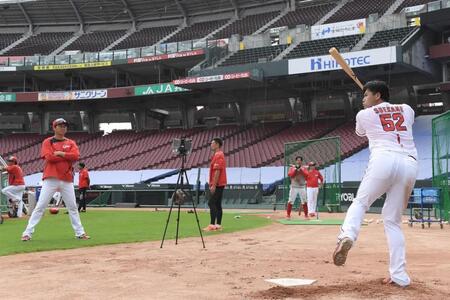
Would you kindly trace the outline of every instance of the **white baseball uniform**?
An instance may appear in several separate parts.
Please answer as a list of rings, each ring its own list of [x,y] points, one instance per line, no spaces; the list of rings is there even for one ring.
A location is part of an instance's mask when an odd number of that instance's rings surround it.
[[[299,171],[297,171],[295,176],[291,178],[290,190],[289,195],[288,203],[293,204],[294,204],[295,201],[298,196],[299,198],[300,203],[306,203],[307,199],[306,194],[306,183],[304,175]],[[291,166],[291,168],[294,167],[295,169],[295,166]]]
[[[356,116],[356,134],[360,136],[366,136],[369,141],[370,157],[366,171],[358,190],[357,195],[347,212],[345,220],[341,228],[339,239],[347,237],[356,242],[365,213],[377,198],[386,193],[386,199],[382,211],[383,220],[389,249],[390,259],[389,271],[391,279],[400,286],[406,286],[410,284],[410,279],[406,271],[405,242],[401,227],[402,213],[406,206],[415,182],[418,170],[417,153],[413,139],[412,126],[414,122],[414,112],[411,107],[405,104],[396,105],[385,102],[360,111]]]

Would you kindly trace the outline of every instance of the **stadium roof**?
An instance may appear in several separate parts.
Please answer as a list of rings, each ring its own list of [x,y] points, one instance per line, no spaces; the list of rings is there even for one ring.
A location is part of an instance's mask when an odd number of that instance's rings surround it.
[[[172,18],[183,18],[187,16],[204,15],[216,12],[234,11],[245,8],[274,4],[286,3],[291,0],[216,0],[212,1],[208,0],[32,0],[30,1],[0,1],[0,26],[60,25],[69,24],[90,24],[113,23],[133,22]]]

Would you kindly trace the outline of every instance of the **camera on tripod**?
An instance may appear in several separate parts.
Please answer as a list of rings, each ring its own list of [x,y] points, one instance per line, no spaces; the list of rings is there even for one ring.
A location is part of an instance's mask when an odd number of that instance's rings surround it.
[[[172,151],[174,154],[181,155],[187,155],[191,153],[192,147],[192,141],[191,139],[181,138],[176,138],[173,140],[172,147]]]

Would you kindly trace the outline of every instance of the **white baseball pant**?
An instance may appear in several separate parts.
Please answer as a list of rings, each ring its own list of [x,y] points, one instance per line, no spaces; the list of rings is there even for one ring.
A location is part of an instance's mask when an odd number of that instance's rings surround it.
[[[300,202],[303,203],[307,202],[306,197],[306,188],[304,187],[295,187],[291,186],[290,189],[288,203],[294,204],[295,201],[298,195],[299,199],[300,197]]]
[[[25,185],[10,185],[2,189],[2,193],[8,197],[8,199],[11,199],[12,201],[17,202],[18,206],[17,217],[22,217],[23,213],[23,205],[24,205],[22,200],[24,191],[25,191]]]
[[[85,234],[85,232],[80,219],[76,203],[74,188],[72,182],[67,182],[52,178],[44,180],[37,204],[30,218],[27,226],[22,236],[26,235],[31,236],[34,231],[35,226],[37,225],[43,216],[44,212],[56,191],[60,191],[64,202],[68,210],[72,226],[77,237]]]
[[[308,209],[310,213],[316,213],[317,204],[317,200],[319,189],[318,187],[307,187],[307,193]]]
[[[414,185],[418,171],[418,164],[415,159],[407,155],[390,151],[384,151],[371,154],[366,172],[360,185],[356,197],[349,208],[338,239],[348,237],[356,242],[365,213],[377,198],[386,193],[386,199],[382,211],[383,221],[389,249],[390,261],[389,270],[391,279],[400,286],[406,286],[410,284],[410,279],[406,271],[405,239],[401,229],[402,213],[406,207]]]

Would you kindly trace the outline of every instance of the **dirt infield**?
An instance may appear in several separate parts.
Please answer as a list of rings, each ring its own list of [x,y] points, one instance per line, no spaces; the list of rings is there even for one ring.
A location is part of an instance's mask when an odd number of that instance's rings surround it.
[[[259,229],[206,237],[206,250],[202,250],[200,238],[182,239],[177,246],[172,240],[166,241],[164,248],[159,249],[160,242],[150,242],[96,247],[62,251],[56,251],[0,257],[1,299],[295,299],[415,299],[419,298],[434,299],[450,298],[450,228],[447,224],[442,231],[437,225],[424,229],[404,225],[407,243],[408,268],[413,281],[412,285],[405,289],[390,285],[381,285],[381,279],[387,275],[388,253],[382,225],[375,222],[363,227],[359,241],[351,251],[346,267],[337,267],[332,264],[331,255],[334,249],[338,226],[308,226],[275,224]],[[282,277],[316,279],[317,283],[307,287],[282,288],[263,280]],[[333,218],[342,218],[344,215],[334,215]],[[282,217],[281,211],[275,217]]]

